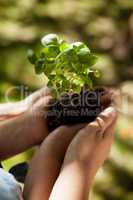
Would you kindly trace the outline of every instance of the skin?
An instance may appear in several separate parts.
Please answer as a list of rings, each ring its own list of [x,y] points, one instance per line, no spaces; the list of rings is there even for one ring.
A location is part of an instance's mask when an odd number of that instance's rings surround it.
[[[32,160],[31,164],[25,185],[24,194],[24,199],[27,200],[56,200],[60,199],[65,200],[74,200],[72,199],[81,200],[87,200],[89,191],[91,187],[94,177],[97,171],[107,157],[109,153],[113,140],[114,134],[114,129],[116,121],[117,115],[115,109],[111,106],[100,114],[97,119],[93,122],[87,125],[84,124],[70,127],[66,126],[60,127],[48,136],[46,140],[42,144],[40,148]]]
[[[60,127],[49,134],[44,116],[47,112],[48,106],[52,99],[51,92],[48,88],[44,88],[29,97],[25,100],[16,104],[0,105],[0,161],[19,153],[35,145],[42,143],[39,149],[32,160],[25,185],[24,194],[24,199],[33,200],[43,199],[44,200],[69,199],[84,200],[88,199],[88,192],[90,189],[94,178],[97,171],[108,155],[113,140],[115,123],[116,121],[116,110],[112,107],[106,109],[92,124],[80,124],[73,126],[66,126]]]
[[[52,99],[51,94],[51,90],[47,88],[44,88],[36,92],[23,101],[15,104],[9,104],[1,105],[0,108],[0,161],[15,155],[22,152],[31,147],[41,143],[44,138],[48,135],[48,131],[46,123],[46,121],[43,116],[47,113],[48,105]],[[17,140],[17,144],[16,146],[16,142]]]
[[[54,184],[59,174],[61,166],[63,162],[64,156],[67,148],[73,137],[74,137],[78,130],[79,130],[85,125],[81,124],[83,125],[78,125],[69,127],[65,126],[63,126],[57,129],[50,134],[42,144],[40,148],[37,152],[32,161],[30,167],[25,184],[24,199],[32,200],[36,199],[40,199],[47,200],[49,197]]]

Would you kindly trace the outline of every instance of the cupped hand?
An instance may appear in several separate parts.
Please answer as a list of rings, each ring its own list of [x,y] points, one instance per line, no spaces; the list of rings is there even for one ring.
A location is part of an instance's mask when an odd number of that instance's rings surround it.
[[[48,135],[49,131],[48,132],[47,117],[47,113],[50,105],[53,99],[52,94],[52,89],[45,87],[34,93],[30,96],[25,99],[25,102],[27,102],[28,107],[26,111],[23,116],[24,116],[28,123],[29,129],[31,129],[30,133],[37,142],[38,140],[38,143],[42,142],[47,135]]]
[[[95,121],[87,125],[77,133],[77,134],[69,146],[69,147],[66,154],[65,160],[65,164],[67,164],[67,162],[71,162],[74,160],[76,160],[85,164],[85,165],[90,163],[89,162],[88,158],[91,156],[92,157],[98,157],[100,151],[103,157],[103,151],[107,151],[107,153],[104,153],[106,158],[106,155],[110,149],[111,143],[113,142],[114,132],[115,134],[114,128],[116,124],[117,114],[117,113],[114,107],[110,106],[111,107],[106,108],[96,119]],[[106,145],[106,141],[108,140],[109,141],[108,145]]]
[[[85,126],[85,127],[78,131],[76,135],[70,144],[66,152],[63,164],[59,175],[56,181],[51,194],[50,200],[55,200],[59,199],[68,200],[66,199],[72,200],[74,199],[79,200],[88,199],[88,194],[94,178],[98,169],[100,168],[104,161],[107,157],[110,151],[111,145],[113,141],[115,130],[117,115],[116,109],[114,107],[110,106],[103,111],[96,119],[95,121]]]
[[[13,109],[13,107],[10,108],[10,113],[7,117],[7,115],[1,120],[0,125],[0,159],[3,160],[10,157],[22,152],[34,146],[39,144],[47,137],[48,133],[47,121],[46,118],[49,105],[52,99],[51,92],[51,90],[47,88],[43,88],[30,96],[25,100],[25,105],[27,105],[27,108],[20,112],[19,107],[17,104],[16,113]],[[20,107],[22,106],[24,108],[24,102]]]
[[[76,170],[82,166],[83,172],[86,176],[90,176],[89,181],[91,182],[92,178],[100,165],[107,156],[113,139],[115,122],[116,122],[116,112],[113,107],[109,107],[103,112],[99,115],[95,121],[89,124],[81,124],[73,126],[64,126],[60,127],[55,130],[46,138],[33,158],[26,181],[24,194],[26,199],[30,199],[35,200],[39,197],[39,199],[48,200],[49,198],[53,200],[62,199],[64,200],[69,198],[68,194],[71,194],[71,191],[67,191],[67,189],[71,190],[71,188],[75,187],[78,183],[82,182],[81,177],[75,177],[76,172],[80,176],[80,172]],[[75,197],[69,199],[76,199]],[[76,181],[75,185],[72,184]]]
[[[66,151],[70,143],[79,130],[84,127],[84,124],[77,124],[79,125],[71,126],[62,126],[58,128],[51,132],[48,136],[42,143],[39,149],[38,149],[31,162],[25,184],[24,195],[24,199],[27,200],[48,200],[52,189],[55,182],[60,172],[61,167],[63,162]]]

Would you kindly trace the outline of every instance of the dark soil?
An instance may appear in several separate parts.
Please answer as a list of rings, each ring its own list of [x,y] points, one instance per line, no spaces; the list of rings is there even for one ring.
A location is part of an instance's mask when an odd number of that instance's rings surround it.
[[[94,121],[97,116],[98,116],[100,112],[110,105],[112,100],[111,99],[112,96],[110,91],[108,89],[104,88],[96,88],[93,90],[85,89],[85,88],[81,90],[80,94],[76,93],[66,93],[64,94],[49,107],[49,110],[47,118],[48,122],[49,131],[51,131],[58,127],[62,125],[70,125],[78,123],[82,123],[86,122],[88,123]]]

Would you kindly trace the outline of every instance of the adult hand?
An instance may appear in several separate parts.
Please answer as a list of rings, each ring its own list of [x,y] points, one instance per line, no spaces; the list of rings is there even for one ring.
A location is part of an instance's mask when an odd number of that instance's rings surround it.
[[[9,102],[7,103],[0,104],[0,121],[15,117],[23,113],[28,111],[36,102],[44,97],[52,95],[51,94],[51,89],[46,87],[45,87],[41,89],[27,97],[25,99],[18,102],[12,103]]]
[[[60,127],[52,132],[42,144],[40,148],[34,157],[31,163],[25,186],[24,195],[25,199],[32,200],[37,200],[38,198],[44,200],[48,200],[50,196],[50,200],[67,199],[77,199],[83,200],[88,191],[86,191],[86,187],[88,186],[86,181],[90,184],[94,175],[98,168],[102,163],[105,158],[107,157],[109,149],[113,139],[113,133],[115,124],[116,116],[116,112],[114,108],[110,107],[103,112],[94,122],[87,125],[83,124],[72,126],[66,126]],[[82,190],[84,186],[85,190]]]
[[[78,124],[80,125],[70,126],[63,126],[58,128],[48,135],[48,136],[43,142],[40,147],[37,151],[30,164],[30,166],[26,180],[25,184],[24,193],[24,199],[27,200],[48,200],[52,189],[55,182],[59,174],[64,158],[67,149],[71,141],[80,129],[85,125],[82,124]]]
[[[8,118],[8,120],[4,120],[0,122],[0,159],[2,160],[9,157],[19,153],[33,146],[41,143],[44,138],[48,135],[48,130],[47,123],[45,117],[47,113],[48,107],[49,104],[52,99],[51,92],[51,90],[47,88],[43,88],[33,94],[25,100],[27,107],[25,111],[23,112],[14,113],[13,116]],[[13,109],[12,112],[14,112]]]
[[[78,200],[87,200],[90,187],[91,187],[94,177],[97,171],[107,157],[109,153],[114,136],[116,123],[117,115],[116,111],[114,107],[110,106],[110,107],[106,109],[99,115],[95,121],[89,124],[79,131],[72,141],[67,150],[60,174],[55,184],[51,195],[49,200],[58,200],[56,199],[71,200],[75,199]]]

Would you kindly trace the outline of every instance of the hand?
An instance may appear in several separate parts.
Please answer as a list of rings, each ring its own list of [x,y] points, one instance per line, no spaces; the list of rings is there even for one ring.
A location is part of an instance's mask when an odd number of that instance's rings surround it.
[[[70,199],[69,200],[77,199],[75,200],[84,200],[88,199],[88,193],[93,181],[97,171],[107,157],[110,151],[111,145],[113,143],[114,133],[114,129],[116,124],[117,114],[115,108],[111,107],[106,109],[99,115],[95,121],[89,124],[80,130],[74,138],[68,148],[65,157],[60,174],[55,184],[52,192],[49,200],[63,199],[64,200]]]
[[[11,118],[11,116],[6,120],[1,121],[0,124],[0,158],[1,160],[5,159],[22,152],[29,148],[33,146],[41,143],[44,138],[48,135],[48,129],[45,117],[47,113],[48,105],[52,99],[51,94],[51,90],[47,88],[44,88],[40,90],[33,94],[25,100],[25,104],[27,107],[25,111],[23,112],[16,112]],[[18,106],[16,110],[20,110]]]
[[[52,132],[46,139],[42,144],[40,148],[32,160],[31,164],[25,185],[25,189],[24,194],[26,199],[31,200],[29,199],[35,200],[40,199],[47,200],[50,196],[50,200],[64,199],[85,199],[81,193],[81,189],[85,188],[84,193],[84,197],[86,194],[86,189],[87,185],[86,181],[90,184],[93,176],[96,171],[108,154],[109,149],[113,139],[113,128],[115,125],[116,117],[116,113],[115,109],[111,107],[106,110],[92,123],[87,125],[83,124],[72,126],[66,126],[60,127]],[[75,188],[76,190],[73,195],[71,189]],[[88,177],[88,180],[85,178]],[[94,166],[94,170],[92,170]],[[79,195],[78,190],[80,193]]]
[[[38,141],[40,144],[48,134],[48,129],[46,117],[47,117],[47,112],[50,104],[53,99],[52,94],[52,90],[49,88],[45,87],[38,91],[33,94],[25,99],[25,103],[26,101],[28,105],[28,108],[24,115],[24,116],[28,123],[29,128],[31,129],[30,133],[33,138],[35,138],[36,142]]]
[[[19,101],[20,102],[10,103],[0,104],[0,119],[5,118],[3,117],[7,118],[11,118],[11,117],[19,115],[25,112],[30,108],[28,107],[31,107],[40,99],[45,96],[47,96],[51,95],[51,89],[46,87],[45,87],[41,89],[27,97],[23,100]]]
[[[45,87],[41,89],[36,92],[35,92],[23,100],[19,101],[20,102],[10,103],[0,104],[0,120],[8,119],[14,117],[15,117],[27,111],[30,107],[34,106],[35,103],[39,100],[46,96],[50,96],[51,94],[51,89],[46,87]]]
[[[30,166],[27,177],[25,182],[24,195],[24,199],[27,200],[48,200],[52,189],[55,182],[58,176],[64,159],[65,153],[71,141],[80,129],[84,127],[83,123],[78,125],[72,126],[63,126],[58,128],[48,135],[48,136],[43,142],[40,147],[37,151],[30,164]]]

